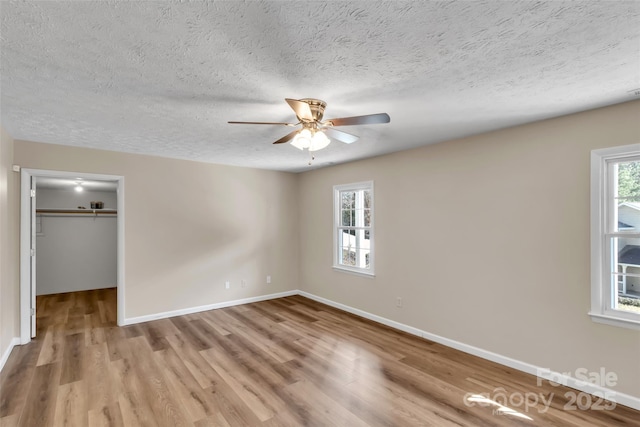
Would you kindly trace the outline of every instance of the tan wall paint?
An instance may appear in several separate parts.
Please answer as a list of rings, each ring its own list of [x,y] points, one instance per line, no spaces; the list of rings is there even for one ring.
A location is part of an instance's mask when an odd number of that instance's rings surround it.
[[[90,149],[21,141],[15,141],[15,162],[27,168],[119,175],[125,176],[125,317],[130,318],[285,291],[298,289],[297,204],[297,177],[292,174]],[[231,289],[224,290],[225,280],[231,281]],[[241,279],[247,280],[247,288],[240,288]],[[272,275],[272,284],[266,285],[267,274]]]
[[[19,179],[19,174],[12,172],[14,140],[0,126],[0,356],[5,354],[13,338],[19,337],[19,267],[17,254],[19,246],[19,230],[15,225],[18,217],[19,207],[17,202]]]
[[[640,142],[640,102],[633,102],[438,144],[302,174],[299,185],[299,204],[301,223],[301,283],[307,292],[457,341],[555,371],[572,372],[583,367],[596,372],[601,366],[621,377],[615,390],[640,397],[640,332],[593,323],[587,314],[590,308],[590,237],[589,188],[590,153],[592,149]],[[332,270],[332,185],[373,180],[375,189],[376,278],[370,279]],[[395,297],[403,297],[404,308],[395,308]]]

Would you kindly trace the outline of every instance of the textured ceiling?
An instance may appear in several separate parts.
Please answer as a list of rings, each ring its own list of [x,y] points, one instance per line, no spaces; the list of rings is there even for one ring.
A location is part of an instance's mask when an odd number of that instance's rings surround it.
[[[307,171],[308,154],[286,144],[270,144],[291,130],[287,127],[226,124],[227,120],[296,121],[284,98],[316,97],[327,101],[326,118],[388,112],[391,124],[339,128],[360,136],[360,140],[350,146],[334,140],[327,149],[317,152],[313,168],[353,160],[634,99],[629,91],[640,87],[640,1],[452,1],[327,2],[283,1],[257,2],[75,1],[1,1],[0,6],[0,122],[15,139],[98,148],[276,170]]]

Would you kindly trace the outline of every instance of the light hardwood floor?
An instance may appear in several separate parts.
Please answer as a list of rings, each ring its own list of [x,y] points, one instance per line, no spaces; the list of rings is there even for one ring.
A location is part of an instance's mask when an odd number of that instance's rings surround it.
[[[640,426],[640,412],[618,405],[614,410],[564,410],[574,390],[545,384],[538,386],[534,377],[380,325],[298,296],[210,311],[119,328],[115,325],[116,289],[109,289],[38,297],[38,336],[31,344],[15,348],[0,376],[0,425],[5,426],[289,426],[404,426],[421,425],[444,426]],[[492,403],[472,402],[471,394],[481,395],[500,401],[501,392],[511,401],[510,410]],[[548,410],[540,400],[536,406],[534,397],[552,401]],[[521,400],[528,397],[529,407]]]

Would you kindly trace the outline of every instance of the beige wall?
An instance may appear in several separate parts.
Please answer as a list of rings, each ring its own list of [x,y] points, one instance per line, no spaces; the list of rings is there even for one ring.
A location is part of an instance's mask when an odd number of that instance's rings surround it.
[[[17,254],[19,245],[18,228],[16,224],[18,213],[18,207],[17,198],[18,194],[19,174],[12,172],[14,140],[0,127],[0,357],[5,354],[11,343],[12,339],[19,336],[19,268]]]
[[[299,185],[299,214],[309,226],[301,227],[301,283],[307,292],[445,337],[554,371],[571,372],[582,367],[594,372],[603,367],[619,375],[617,390],[640,398],[640,332],[594,323],[587,314],[590,308],[590,238],[589,187],[590,153],[592,149],[640,142],[640,102],[633,102],[499,131],[301,174]],[[372,279],[332,271],[332,185],[371,180],[375,183],[375,215],[376,277]],[[395,297],[403,297],[404,308],[395,308]]]
[[[119,175],[125,176],[125,317],[130,318],[296,289],[298,285],[297,208],[297,177],[292,174],[218,165],[148,156],[21,141],[15,141],[15,163],[27,168]],[[225,280],[231,281],[231,289],[224,290]],[[266,284],[266,275],[272,275],[272,284]],[[239,286],[242,279],[248,283],[244,289]]]

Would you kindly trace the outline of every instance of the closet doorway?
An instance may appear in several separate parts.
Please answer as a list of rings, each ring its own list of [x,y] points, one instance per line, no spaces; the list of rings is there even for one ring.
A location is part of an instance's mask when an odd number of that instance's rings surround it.
[[[22,169],[21,186],[21,343],[25,344],[36,335],[36,296],[69,293],[117,287],[117,324],[122,325],[124,317],[123,263],[124,231],[124,180],[122,176],[103,175],[69,172]]]

